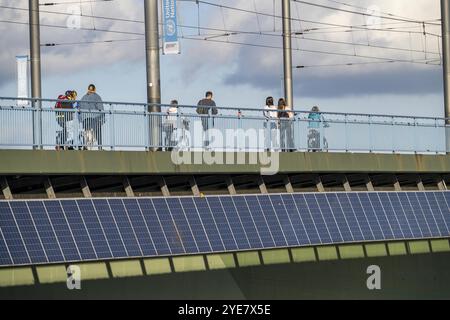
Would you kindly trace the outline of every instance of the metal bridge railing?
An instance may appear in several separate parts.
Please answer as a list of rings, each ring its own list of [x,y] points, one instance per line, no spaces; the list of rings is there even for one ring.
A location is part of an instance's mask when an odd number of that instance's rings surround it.
[[[446,138],[450,131],[445,118],[411,117],[401,116],[335,113],[322,113],[312,116],[312,112],[302,111],[289,112],[289,118],[279,118],[260,109],[248,108],[218,108],[219,113],[215,115],[198,115],[196,106],[181,106],[159,105],[161,112],[155,113],[148,112],[150,104],[103,102],[100,109],[84,110],[78,101],[72,101],[74,109],[59,109],[54,107],[59,100],[11,98],[0,98],[0,149],[53,149],[122,150],[169,150],[196,151],[208,150],[215,151],[259,151],[360,152],[387,153],[447,153]]]

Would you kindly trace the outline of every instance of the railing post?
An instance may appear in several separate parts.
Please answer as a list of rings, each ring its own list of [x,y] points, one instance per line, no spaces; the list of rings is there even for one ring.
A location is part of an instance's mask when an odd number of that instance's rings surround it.
[[[77,104],[73,112],[73,129],[72,127],[73,133],[73,145],[75,149],[79,149],[81,145],[80,140],[80,124],[79,119],[80,121],[79,112],[79,108]]]
[[[435,153],[438,154],[439,154],[439,150],[438,143],[437,141],[440,139],[435,139],[436,143],[435,141]],[[438,118],[435,118],[435,130],[438,134]]]
[[[369,150],[371,154],[373,151],[372,133],[372,116],[370,115],[368,116],[369,122]]]
[[[392,128],[392,152],[395,153],[396,153],[395,146],[395,119],[393,115],[392,117],[391,116],[392,120],[391,126]]]
[[[320,130],[319,146],[319,150],[317,151],[321,152],[323,151],[324,133],[324,125],[322,116],[321,115],[319,122]]]
[[[241,118],[241,111],[242,110],[238,109],[237,118],[238,123],[237,124],[237,128],[238,132],[241,132],[242,125]],[[233,143],[233,151],[242,151],[241,145],[239,142],[239,137],[236,142],[239,145],[234,145],[234,140]],[[226,142],[225,140],[225,145],[223,146],[225,150],[227,149]],[[244,140],[244,144],[245,146],[245,142]],[[225,133],[225,130],[224,131]],[[225,137],[225,134],[224,135]]]
[[[111,142],[111,149],[112,151],[115,150],[116,145],[115,136],[115,118],[114,107],[111,103],[110,106],[110,111],[111,121],[110,132],[111,138],[110,136]],[[102,129],[100,128],[99,128],[100,130]]]
[[[37,145],[37,149],[43,150],[43,145],[42,126],[42,102],[39,100],[33,100],[33,105],[34,107],[32,112],[36,114],[37,122],[37,139],[36,143]]]
[[[150,148],[150,142],[149,144],[150,138],[150,132],[148,112],[145,107],[144,110],[144,119],[145,137],[145,151],[148,151]]]
[[[417,124],[417,120],[414,116],[413,121],[413,132],[414,148],[414,153],[416,154],[418,153],[417,136],[418,125]]]
[[[344,119],[345,123],[345,146],[346,152],[349,152],[349,148],[348,133],[348,114],[345,114],[345,121]]]
[[[186,131],[187,131],[182,122],[182,116],[180,108],[178,106],[177,113],[177,125],[175,129],[174,128],[175,139],[174,143],[175,141],[174,149],[180,149],[180,143],[182,148],[183,146],[183,145],[186,141],[185,137]]]

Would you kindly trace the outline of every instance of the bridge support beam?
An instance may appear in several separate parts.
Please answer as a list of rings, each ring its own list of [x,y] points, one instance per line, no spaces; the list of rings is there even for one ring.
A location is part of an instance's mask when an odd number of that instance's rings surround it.
[[[135,195],[132,187],[128,177],[126,176],[124,176],[123,179],[123,183],[124,189],[126,193],[127,197],[134,197]]]
[[[10,188],[6,177],[1,177],[0,180],[0,186],[2,190],[2,192],[6,200],[13,200],[13,196]]]
[[[352,190],[350,183],[347,176],[345,175],[343,175],[342,179],[342,183],[345,191],[347,192],[351,192]]]
[[[373,185],[372,181],[369,175],[366,175],[365,180],[366,187],[369,192],[374,192],[375,190],[374,186]]]
[[[417,187],[419,191],[424,191],[426,190],[424,184],[420,175],[418,175],[417,178]]]
[[[92,198],[92,195],[87,181],[85,176],[82,176],[80,180],[81,189],[84,197],[87,198]]]
[[[189,180],[189,182],[192,192],[195,197],[200,197],[201,195],[198,185],[194,176],[192,176]]]
[[[56,195],[51,181],[50,177],[46,177],[46,179],[44,181],[44,187],[46,192],[49,199],[56,199]]]
[[[440,176],[437,176],[436,179],[437,186],[440,191],[444,191],[448,190],[447,187],[445,180]]]
[[[227,176],[226,178],[226,182],[228,190],[230,195],[236,195],[237,193],[231,176]]]
[[[266,185],[262,176],[258,176],[257,181],[258,186],[260,190],[261,194],[268,194],[268,191]]]
[[[285,186],[287,193],[294,193],[294,189],[291,182],[290,177],[287,175],[283,178]]]
[[[166,182],[165,178],[162,176],[161,176],[158,183],[161,191],[164,197],[170,197],[170,191]]]
[[[402,190],[402,188],[397,176],[398,175],[394,175],[393,178],[393,182],[395,191],[397,192],[401,192]]]
[[[314,183],[316,186],[318,192],[324,192],[326,191],[322,181],[319,175],[315,175],[313,179],[314,179]]]

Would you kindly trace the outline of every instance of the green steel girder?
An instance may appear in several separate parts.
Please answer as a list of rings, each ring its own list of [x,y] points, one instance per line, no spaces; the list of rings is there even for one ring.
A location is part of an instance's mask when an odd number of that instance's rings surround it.
[[[172,161],[170,152],[134,152],[82,151],[53,151],[31,150],[0,150],[0,175],[114,175],[118,174],[127,175],[142,175],[211,174],[259,174],[262,166],[253,164],[187,164],[177,165]],[[324,153],[279,153],[279,174],[316,172],[325,173],[439,173],[450,173],[450,155],[416,155],[382,154],[325,153]],[[246,153],[247,160],[251,154]],[[225,159],[225,154],[219,154]]]

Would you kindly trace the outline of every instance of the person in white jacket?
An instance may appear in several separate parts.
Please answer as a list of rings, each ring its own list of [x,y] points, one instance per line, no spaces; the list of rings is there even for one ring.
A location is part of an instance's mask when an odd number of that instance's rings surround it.
[[[166,138],[165,145],[167,149],[167,151],[172,151],[173,149],[176,145],[177,141],[176,137],[176,133],[178,117],[178,101],[176,100],[172,100],[169,108],[167,112],[167,116],[166,121],[164,125],[165,137]]]
[[[266,118],[265,127],[267,131],[265,135],[266,138],[265,149],[274,152],[279,149],[279,142],[280,138],[279,129],[278,123],[279,123],[278,111],[278,107],[274,105],[274,98],[269,96],[266,100],[266,105],[264,108],[264,117]]]

